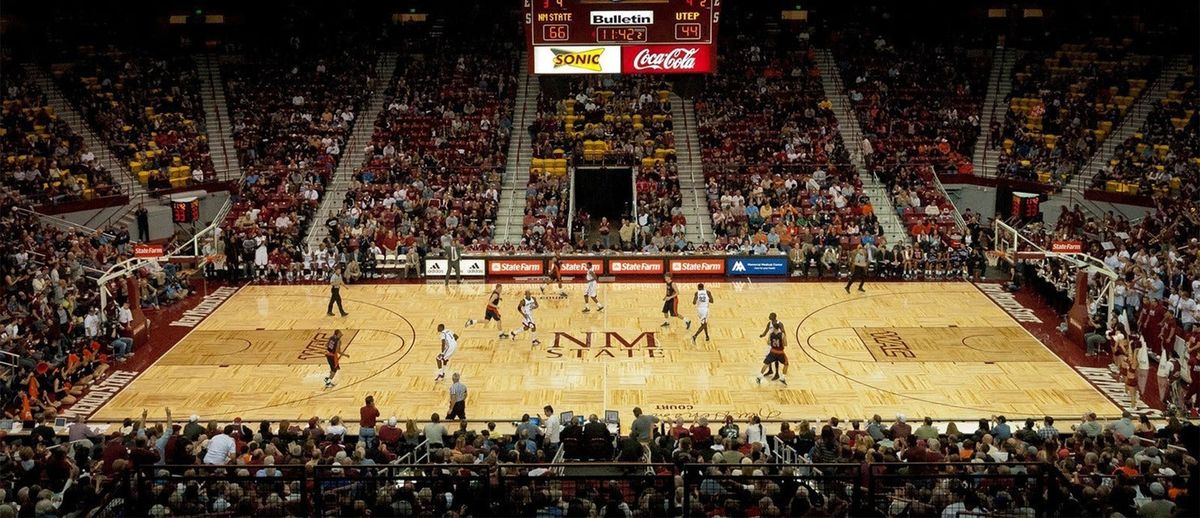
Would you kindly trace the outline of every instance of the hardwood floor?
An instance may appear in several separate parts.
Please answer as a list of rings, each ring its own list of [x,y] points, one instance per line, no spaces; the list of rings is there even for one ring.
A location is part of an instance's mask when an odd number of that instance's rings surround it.
[[[519,326],[516,303],[526,288],[541,301],[536,314],[540,346],[534,347],[527,332],[515,340],[497,339],[498,329],[480,324],[464,328],[466,319],[481,319],[491,285],[356,285],[342,291],[349,317],[326,317],[327,288],[320,286],[252,286],[242,289],[94,415],[93,420],[115,420],[138,415],[144,407],[156,418],[169,406],[177,417],[196,413],[206,420],[352,417],[366,395],[373,394],[383,414],[422,420],[447,410],[447,382],[435,383],[435,357],[441,350],[435,326],[442,322],[461,337],[448,371],[460,372],[469,388],[468,418],[508,421],[552,403],[556,410],[587,414],[616,409],[627,420],[634,405],[661,416],[695,416],[782,419],[864,418],[870,415],[973,419],[1004,413],[1011,418],[1049,414],[1074,418],[1086,411],[1119,416],[1120,410],[969,283],[897,283],[869,285],[867,293],[846,294],[838,284],[760,283],[712,283],[711,340],[693,343],[679,318],[661,328],[663,285],[651,283],[601,284],[600,295],[608,309],[582,314],[582,285],[567,285],[568,299],[542,295],[538,285],[505,284],[501,310],[506,331]],[[759,335],[773,310],[788,330],[789,384],[755,380],[767,348]],[[322,387],[328,369],[321,351],[331,331],[342,328],[349,344],[333,389]],[[680,281],[682,315],[695,321],[694,284]]]

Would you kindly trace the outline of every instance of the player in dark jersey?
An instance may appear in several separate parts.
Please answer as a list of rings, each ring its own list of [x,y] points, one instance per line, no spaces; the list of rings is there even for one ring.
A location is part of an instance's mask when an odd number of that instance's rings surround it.
[[[562,286],[562,265],[561,258],[558,252],[556,252],[550,259],[548,267],[546,282],[540,287],[541,293],[545,294],[546,288],[551,282],[556,282],[560,291],[559,296],[565,299],[567,295]]]
[[[664,317],[664,321],[661,326],[665,328],[670,327],[669,318],[674,317],[683,319],[685,324],[685,329],[690,329],[691,321],[682,317],[678,311],[678,291],[673,283],[671,274],[668,273],[663,276],[666,284],[666,292],[662,309]]]
[[[325,354],[330,370],[329,376],[324,379],[325,383],[325,388],[332,388],[335,384],[333,379],[340,368],[340,358],[349,356],[344,352],[345,346],[342,342],[342,332],[339,330],[335,330],[333,335],[329,339],[326,346]]]
[[[499,306],[501,299],[501,295],[502,285],[496,284],[494,289],[489,296],[488,302],[485,310],[485,314],[482,323],[486,325],[489,321],[495,321],[497,328],[501,330],[498,336],[501,339],[507,338],[508,334],[503,328],[499,311]],[[480,322],[473,319],[468,319],[465,324],[465,327],[470,327]]]
[[[786,378],[781,376],[780,370],[786,376],[788,361],[784,350],[786,346],[786,335],[784,326],[775,313],[771,313],[764,331],[760,334],[760,338],[766,337],[769,349],[764,359],[762,368],[756,380],[760,385],[765,376],[770,376],[774,380],[779,380],[786,386]]]

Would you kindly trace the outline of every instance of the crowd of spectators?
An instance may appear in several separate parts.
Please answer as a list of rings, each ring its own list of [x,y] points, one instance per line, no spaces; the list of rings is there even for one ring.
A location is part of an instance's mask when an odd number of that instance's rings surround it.
[[[74,402],[89,382],[104,374],[111,360],[131,354],[130,314],[128,306],[111,304],[107,315],[101,315],[97,279],[104,270],[131,255],[129,233],[119,229],[104,233],[88,233],[77,230],[64,230],[41,224],[32,212],[15,210],[28,207],[23,199],[4,189],[0,194],[0,243],[4,250],[0,263],[0,274],[3,278],[3,315],[0,319],[0,346],[6,363],[16,363],[15,367],[5,368],[0,376],[0,406],[6,419],[28,420]],[[108,286],[114,296],[124,293],[125,279],[117,279]]]
[[[1121,192],[1163,199],[1170,198],[1194,200],[1200,198],[1200,155],[1196,154],[1200,146],[1200,122],[1196,111],[1200,101],[1200,96],[1197,92],[1195,74],[1191,73],[1176,78],[1162,103],[1154,107],[1140,131],[1136,133],[1117,147],[1114,159],[1094,177],[1092,188],[1114,192]]]
[[[876,414],[867,420],[781,423],[769,433],[756,415],[747,422],[663,419],[634,410],[635,419],[625,427],[591,416],[562,422],[549,405],[539,421],[523,415],[513,434],[498,432],[496,424],[443,423],[435,413],[422,428],[412,419],[383,418],[369,397],[356,420],[310,418],[307,422],[204,422],[195,414],[182,423],[166,409],[166,422],[127,419],[121,427],[101,436],[81,418],[66,428],[66,445],[46,418],[34,418],[30,435],[4,439],[0,468],[13,483],[0,496],[0,507],[85,513],[96,508],[153,516],[228,513],[265,516],[312,514],[340,516],[678,516],[919,516],[967,513],[1011,515],[1169,516],[1197,509],[1191,483],[1196,467],[1196,426],[1173,418],[1158,426],[1128,413],[1104,423],[1091,412],[1070,426],[1049,417],[1010,422],[996,415],[960,432],[958,423],[911,423],[900,413],[889,423]],[[589,475],[564,476],[544,464],[553,460],[626,464],[589,467]],[[374,432],[354,436],[354,427]]]
[[[957,246],[950,237],[958,230],[953,207],[936,183],[935,174],[970,174],[973,170],[969,156],[980,133],[979,114],[988,62],[985,56],[972,54],[962,48],[928,47],[920,44],[898,49],[882,37],[861,31],[839,38],[837,47],[848,96],[866,136],[863,142],[863,158],[868,170],[888,187],[895,208],[923,254],[943,254],[949,246]]]
[[[687,226],[680,209],[681,200],[676,159],[670,83],[651,76],[586,77],[568,81],[561,96],[542,93],[535,122],[529,129],[533,144],[533,155],[526,197],[522,246],[534,250],[560,249],[565,245],[580,249],[595,248],[634,250],[647,245],[658,235],[662,249],[675,248],[675,243],[684,241],[683,228]],[[576,214],[574,230],[566,228],[569,205],[569,172],[588,166],[633,167],[637,204],[636,234],[626,241],[616,240],[615,220],[608,225],[582,211]],[[632,222],[634,214],[623,214]]]
[[[862,185],[849,162],[829,100],[825,98],[815,50],[808,42],[807,33],[789,34],[779,42],[750,36],[756,32],[743,30],[724,40],[722,74],[705,77],[706,85],[696,105],[701,146],[705,165],[706,193],[718,249],[763,252],[785,252],[804,243],[847,251],[861,244],[885,245],[873,206],[862,191]]]
[[[1146,375],[1141,375],[1137,385],[1142,399],[1179,414],[1193,414],[1200,406],[1200,358],[1200,295],[1200,239],[1200,215],[1195,203],[1164,204],[1135,222],[1111,212],[1101,217],[1090,217],[1077,206],[1062,211],[1055,229],[1044,234],[1029,234],[1035,239],[1084,241],[1084,251],[1118,274],[1112,292],[1111,320],[1102,317],[1109,312],[1108,299],[1101,291],[1109,278],[1093,274],[1088,280],[1090,299],[1098,302],[1092,307],[1094,332],[1100,344],[1108,344],[1109,351],[1124,350],[1129,361],[1136,362],[1133,371],[1148,371],[1154,362],[1158,380],[1157,393],[1146,393]],[[1074,272],[1055,261],[1044,260],[1027,266],[1026,274],[1061,295],[1060,312],[1066,311],[1075,289]],[[1087,351],[1098,353],[1090,343]]]
[[[376,121],[373,135],[365,150],[365,162],[357,171],[331,233],[331,244],[352,254],[376,249],[389,256],[405,255],[413,247],[423,250],[442,246],[443,239],[456,241],[471,250],[492,249],[500,187],[512,125],[512,101],[515,96],[517,60],[511,48],[496,46],[490,51],[428,53],[417,59],[401,59],[389,88],[388,101]]]
[[[200,94],[200,80],[192,59],[186,56],[158,56],[109,48],[91,49],[71,57],[70,64],[54,70],[62,76],[64,94],[70,96],[103,141],[108,144],[117,158],[125,162],[133,174],[151,191],[182,187],[214,180],[216,173],[211,157],[204,124],[204,112]]]
[[[245,54],[241,61],[231,56],[222,73],[234,126],[234,140],[244,175],[233,195],[233,206],[226,216],[221,247],[236,271],[238,265],[257,265],[264,274],[270,257],[284,257],[298,263],[304,253],[302,241],[341,156],[359,111],[369,97],[375,57],[373,53],[344,50],[326,54],[285,49]]]
[[[37,205],[47,203],[61,203],[119,194],[120,190],[109,172],[100,165],[93,152],[87,149],[82,139],[48,105],[44,94],[23,69],[6,58],[2,63],[5,71],[0,82],[2,93],[2,126],[0,130],[0,168],[5,186],[19,193],[29,203]]]
[[[1131,40],[1114,41],[1107,38],[1097,38],[1083,44],[1064,44],[1052,53],[1028,52],[1015,65],[1008,110],[1002,127],[991,129],[991,147],[1002,150],[998,164],[998,175],[1052,185],[1062,188],[1111,132],[1119,120],[1146,88],[1147,81],[1157,73],[1159,59],[1133,53]]]

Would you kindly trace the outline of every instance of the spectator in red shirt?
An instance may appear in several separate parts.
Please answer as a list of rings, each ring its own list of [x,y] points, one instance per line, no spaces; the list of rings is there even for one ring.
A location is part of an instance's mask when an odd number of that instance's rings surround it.
[[[377,435],[375,428],[380,414],[379,410],[375,407],[373,395],[365,397],[365,405],[360,408],[360,423],[359,438],[368,449],[371,449],[374,441]]]
[[[388,419],[386,423],[379,429],[377,434],[378,440],[387,445],[394,450],[403,434],[403,430],[397,426],[397,418],[393,416]]]
[[[705,417],[701,417],[698,422],[690,427],[690,435],[694,444],[697,449],[704,449],[712,446],[712,432]]]

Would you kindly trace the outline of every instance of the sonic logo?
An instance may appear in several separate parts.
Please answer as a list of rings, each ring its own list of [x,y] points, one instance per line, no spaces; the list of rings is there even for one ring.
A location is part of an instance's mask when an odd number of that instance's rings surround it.
[[[555,69],[566,66],[578,68],[594,72],[602,72],[602,66],[601,57],[605,49],[603,48],[598,48],[581,51],[570,51],[556,48],[551,50],[554,54],[553,61],[553,65]]]

